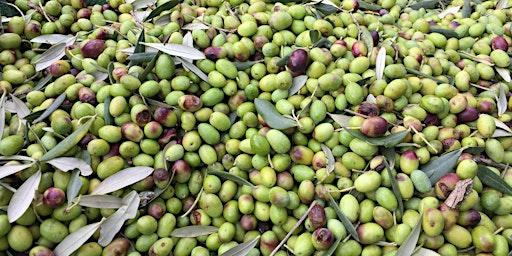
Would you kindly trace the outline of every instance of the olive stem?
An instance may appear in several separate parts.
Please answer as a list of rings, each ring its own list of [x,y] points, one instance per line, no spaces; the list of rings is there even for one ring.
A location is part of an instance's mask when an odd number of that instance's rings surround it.
[[[204,188],[201,188],[201,189],[198,194],[194,202],[188,210],[182,215],[179,217],[185,217],[191,212],[192,212],[196,205],[197,205],[198,201],[202,194]]]
[[[503,170],[507,170],[509,166],[505,164],[497,163],[490,159],[481,157],[476,157],[475,156],[474,161],[478,163],[482,163],[489,166],[498,168]]]
[[[271,158],[270,154],[267,154],[267,159],[268,157],[269,164],[272,169],[275,169],[271,160]]]
[[[432,146],[424,136],[420,133],[412,126],[409,127],[415,132],[415,133],[419,135],[420,139],[426,143],[429,147],[433,149],[436,154],[438,153],[437,149]]]
[[[316,201],[313,201],[308,209],[298,221],[292,228],[288,233],[283,239],[271,253],[269,256],[274,256],[279,250],[286,242],[287,240],[293,233],[302,223],[307,217],[309,213],[317,203]]]
[[[503,231],[504,229],[505,228],[502,227],[498,228],[495,232],[494,230],[493,234],[496,235]]]

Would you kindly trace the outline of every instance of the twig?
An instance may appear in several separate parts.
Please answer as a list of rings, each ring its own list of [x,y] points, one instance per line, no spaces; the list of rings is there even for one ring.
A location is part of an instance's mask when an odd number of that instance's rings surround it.
[[[481,157],[480,158],[479,156],[474,158],[474,161],[478,163],[487,165],[493,167],[503,170],[507,170],[508,169],[508,165],[500,163],[497,163],[492,160],[487,158]]]

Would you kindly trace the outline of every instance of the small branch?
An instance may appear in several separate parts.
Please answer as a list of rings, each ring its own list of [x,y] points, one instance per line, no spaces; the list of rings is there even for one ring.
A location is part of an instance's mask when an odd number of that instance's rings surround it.
[[[494,167],[503,170],[507,170],[509,166],[505,164],[499,163],[497,163],[490,159],[481,157],[477,156],[479,157],[475,157],[474,160],[476,162],[479,164],[484,164],[488,166]]]

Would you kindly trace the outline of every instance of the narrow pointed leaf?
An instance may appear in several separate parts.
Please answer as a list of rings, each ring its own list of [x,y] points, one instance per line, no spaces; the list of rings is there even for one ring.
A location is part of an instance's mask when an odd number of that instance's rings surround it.
[[[372,11],[377,11],[382,9],[382,6],[372,3],[367,2],[362,0],[357,0],[358,4],[359,4],[359,8],[362,9]]]
[[[497,96],[497,102],[498,116],[501,116],[507,111],[508,107],[508,101],[506,95],[505,96],[504,85],[502,84],[498,85],[500,86],[499,96]]]
[[[176,56],[188,59],[197,60],[206,58],[203,52],[200,51],[195,48],[178,44],[173,44],[153,43],[142,43],[149,47],[151,47],[168,54],[172,56]]]
[[[288,94],[289,96],[293,95],[298,92],[299,92],[301,88],[305,85],[308,79],[309,78],[305,75],[299,75],[301,76],[294,77],[292,82],[292,86],[288,89]]]
[[[422,213],[420,213],[419,219],[417,223],[409,235],[403,243],[399,248],[395,256],[409,256],[413,253],[417,243],[419,236],[421,232],[422,225],[421,223],[422,217]]]
[[[508,0],[499,0],[497,4],[496,5],[496,10],[500,10],[504,9],[508,7]]]
[[[285,66],[287,64],[288,60],[293,52],[291,52],[287,54],[280,59],[276,64],[277,66],[282,67],[280,66]]]
[[[7,213],[9,222],[11,223],[15,221],[24,214],[27,209],[28,209],[34,198],[40,182],[41,180],[41,171],[38,171],[26,180],[17,190],[12,197],[7,209]]]
[[[512,136],[512,133],[509,132],[501,129],[496,129],[494,133],[490,136],[494,138],[501,137],[507,137]]]
[[[460,54],[461,58],[470,59],[470,60],[478,62],[483,63],[490,66],[494,66],[494,63],[491,62],[485,59],[475,56],[463,51],[459,51],[459,56]]]
[[[33,43],[49,44],[53,45],[58,43],[65,42],[73,38],[72,36],[60,34],[44,34],[46,35],[41,35],[34,38],[29,41]]]
[[[54,254],[58,256],[65,255],[70,255],[86,242],[92,235],[96,232],[103,222],[102,221],[90,224],[83,227],[70,234],[56,246],[54,250]]]
[[[494,117],[493,118],[495,122],[496,126],[496,127],[504,130],[510,133],[512,133],[512,129],[510,129],[510,127],[498,119]]]
[[[351,118],[351,116],[338,114],[332,114],[328,113],[331,118],[342,127],[347,127],[349,126],[349,122]]]
[[[28,168],[35,164],[35,162],[31,162],[31,163],[19,165],[12,165],[4,166],[0,166],[0,179],[4,179],[3,178],[11,175]]]
[[[430,75],[426,74],[411,68],[408,68],[406,67],[407,72],[410,73],[423,77],[428,78],[436,82],[440,83],[444,83],[446,82]]]
[[[0,99],[0,131],[3,131],[0,134],[0,141],[2,138],[5,125],[5,108],[4,104],[5,100],[5,95],[4,93]]]
[[[202,30],[209,29],[209,26],[206,25],[202,23],[188,23],[182,27],[182,29],[187,30],[198,30],[196,29]]]
[[[92,174],[93,172],[92,168],[83,160],[78,158],[72,157],[61,157],[46,161],[46,162],[61,170],[66,172],[70,170],[79,169],[81,173],[82,176],[88,176]]]
[[[451,171],[457,163],[457,161],[461,154],[463,150],[455,150],[448,152],[422,166],[420,169],[426,173],[430,180],[433,185],[436,182],[443,176]]]
[[[126,195],[123,199],[123,206],[116,211],[115,213],[108,217],[106,221],[101,225],[101,229],[100,236],[97,242],[102,246],[106,246],[112,241],[116,234],[120,231],[126,220],[131,219],[135,217],[140,203],[140,198],[137,193],[137,192],[133,191]]]
[[[369,94],[368,95],[366,99],[367,102],[374,103],[376,104],[376,97],[372,94],[371,93]]]
[[[310,30],[309,33],[310,38],[312,43],[316,43],[320,38],[320,32],[317,30]]]
[[[104,110],[103,117],[105,125],[111,125],[114,123],[112,115],[110,114],[110,110],[111,96],[109,95],[105,98],[104,105]]]
[[[333,255],[334,251],[335,252],[343,237],[341,236],[339,237],[338,237],[330,247],[324,252],[323,256],[329,256]]]
[[[257,111],[261,116],[266,123],[272,128],[281,130],[297,126],[296,122],[290,119],[285,117],[279,113],[276,109],[273,104],[266,100],[256,98],[254,102]]]
[[[370,33],[366,27],[360,27],[361,39],[366,46],[369,52],[371,52],[374,46],[373,39],[372,35]]]
[[[66,192],[68,207],[73,203],[73,199],[77,196],[82,186],[82,181],[80,178],[80,171],[78,170],[74,170],[71,175],[68,184]]]
[[[462,9],[462,17],[465,18],[469,18],[472,12],[471,7],[471,0],[464,0],[464,3]]]
[[[243,185],[247,185],[251,187],[254,187],[254,185],[250,182],[240,177],[228,172],[220,171],[208,171],[209,174],[215,175],[224,179],[230,180],[239,184]]]
[[[383,148],[382,150],[382,154],[383,154],[388,164],[390,169],[393,169],[395,165],[395,152],[394,148]]]
[[[387,148],[393,147],[400,143],[410,132],[409,130],[399,131],[401,132],[392,133],[388,135],[376,138],[366,136],[360,133],[354,131],[350,129],[345,129],[348,133],[355,137],[368,142],[374,145],[383,146]]]
[[[512,195],[512,187],[502,178],[487,167],[483,165],[478,165],[478,170],[477,175],[482,182],[482,183],[503,193],[510,195]]]
[[[450,7],[444,10],[440,13],[439,12],[438,17],[442,19],[448,15],[451,14],[455,14],[460,10],[461,6],[454,6]]]
[[[10,95],[11,97],[10,104],[5,104],[7,108],[7,106],[9,106],[8,109],[9,111],[17,113],[18,117],[21,119],[22,119],[31,113],[30,112],[30,111],[23,101],[11,94]],[[9,108],[14,108],[14,110],[12,109]]]
[[[234,61],[233,63],[237,69],[237,70],[242,71],[252,67],[254,64],[262,62],[260,61],[248,61],[242,62]]]
[[[204,81],[208,82],[208,76],[194,64],[180,58],[177,58],[180,60],[183,67],[191,71],[201,78]]]
[[[81,198],[76,198],[73,200],[74,202],[78,201],[78,204],[82,206],[87,207],[96,208],[117,209],[123,206],[123,204],[122,199],[116,196],[108,195],[86,195],[84,196],[79,197]]]
[[[414,10],[418,10],[422,8],[429,9],[433,9],[438,5],[439,1],[437,0],[429,0],[425,1],[420,1],[410,6],[410,8]]]
[[[32,121],[33,124],[42,121],[48,117],[52,113],[61,106],[64,101],[66,98],[66,93],[62,93],[62,94],[58,96],[50,106],[42,112],[40,116]]]
[[[144,20],[145,21],[147,21],[155,17],[157,17],[164,11],[172,9],[174,7],[182,1],[179,0],[173,0],[166,2],[163,4],[154,9]]]
[[[200,236],[207,235],[218,232],[218,227],[208,226],[187,226],[185,227],[179,228],[174,230],[171,234],[171,236],[176,237],[183,238],[187,237],[188,238],[192,238]]]
[[[39,81],[36,85],[33,90],[36,91],[40,90],[46,86],[46,84],[54,77],[51,75],[49,75],[45,77],[40,80]]]
[[[40,71],[48,67],[54,62],[61,59],[65,56],[65,51],[66,43],[58,43],[49,48],[47,51],[42,54],[41,58],[40,58],[35,61],[36,67],[36,71]]]
[[[423,248],[419,248],[413,255],[414,256],[439,256],[441,255],[432,250]]]
[[[40,161],[48,161],[53,159],[59,157],[65,153],[80,142],[80,141],[87,133],[95,118],[93,117],[77,128],[74,132],[64,139],[49,151],[43,155],[40,159]]]
[[[152,174],[153,170],[154,169],[150,167],[139,166],[135,167],[132,167],[124,169],[110,176],[101,182],[93,191],[90,195],[101,195],[109,193],[128,186],[133,184],[143,179]]]
[[[393,192],[398,202],[398,209],[400,217],[403,214],[404,208],[402,197],[397,183],[396,178],[397,177],[393,176],[390,166],[386,159],[385,163],[386,167],[386,170],[388,174]]]
[[[141,81],[145,79],[146,78],[148,74],[150,74],[156,64],[156,62],[161,53],[162,52],[158,52],[153,58],[147,65],[144,70],[138,77]]]
[[[336,202],[333,198],[332,195],[329,194],[329,204],[335,211],[336,212],[339,219],[345,227],[350,234],[358,241],[359,241],[359,237],[357,232],[351,221],[349,220],[341,210]]]
[[[464,148],[463,153],[468,153],[476,156],[479,155],[485,151],[485,147],[483,146],[476,146],[472,147]]]
[[[135,10],[141,8],[145,8],[149,6],[154,5],[156,2],[156,0],[127,0],[126,3],[132,4],[132,5]]]
[[[250,251],[254,248],[259,241],[261,236],[257,236],[252,240],[242,243],[230,249],[222,254],[222,256],[244,256],[248,255]]]
[[[333,171],[335,167],[335,159],[332,153],[331,149],[324,144],[321,144],[322,151],[323,151],[326,157],[327,161],[327,165],[326,167],[327,173],[329,173]]]
[[[127,58],[128,60],[140,63],[141,62],[148,62],[152,60],[157,53],[158,52],[142,52],[140,53],[135,53],[131,55]]]
[[[183,40],[182,45],[186,46],[191,47],[193,48],[194,46],[194,42],[191,31],[189,31],[183,36]],[[190,61],[192,61],[191,59]]]
[[[36,161],[32,158],[27,156],[19,155],[14,155],[10,156],[0,156],[0,161],[8,161],[12,160],[23,161],[29,161],[34,162]]]
[[[496,70],[498,74],[502,77],[504,81],[508,83],[512,81],[511,79],[510,70],[508,69],[499,67],[495,67]]]

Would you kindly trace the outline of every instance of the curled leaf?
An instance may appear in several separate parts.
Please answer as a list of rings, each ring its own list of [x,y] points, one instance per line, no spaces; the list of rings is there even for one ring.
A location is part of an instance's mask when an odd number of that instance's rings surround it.
[[[90,176],[93,172],[93,171],[89,164],[88,164],[83,160],[78,158],[70,157],[60,157],[51,160],[45,161],[49,164],[50,164],[59,169],[66,172],[70,170],[79,169],[82,176]]]
[[[254,185],[248,181],[240,177],[228,172],[220,171],[208,171],[209,174],[215,175],[222,178],[227,179],[242,185],[247,185],[251,187],[254,187]]]
[[[496,127],[504,130],[507,132],[512,133],[512,129],[510,129],[510,127],[498,119],[494,117],[493,118],[495,122],[496,126]]]
[[[116,196],[108,195],[86,195],[80,197],[73,200],[74,202],[78,202],[79,205],[86,207],[96,208],[117,209],[123,206],[123,204],[122,199]]]
[[[224,256],[243,256],[248,255],[250,251],[254,248],[259,241],[260,240],[260,236],[258,236],[253,239],[249,241],[240,244],[230,249],[222,254]]]
[[[395,256],[408,256],[412,255],[416,247],[420,233],[421,233],[422,223],[422,213],[421,212],[417,223],[411,232],[403,243],[399,248]]]
[[[510,195],[512,195],[512,187],[502,178],[487,167],[482,165],[478,165],[478,170],[477,174],[478,178],[482,181],[482,183],[503,193]]]
[[[200,236],[207,235],[214,233],[218,231],[218,227],[208,226],[187,226],[185,227],[179,228],[174,230],[171,234],[171,236],[175,237],[186,238],[184,237],[192,238]]]
[[[149,176],[153,172],[153,168],[149,167],[141,166],[133,167],[124,169],[110,176],[101,182],[93,191],[90,195],[103,195],[115,191],[133,184]]]
[[[268,126],[272,128],[281,130],[297,126],[297,123],[291,119],[285,117],[279,113],[276,109],[273,104],[266,100],[256,98],[254,102],[257,112],[268,125]]]
[[[26,180],[16,191],[12,197],[7,209],[7,213],[9,222],[11,223],[15,221],[22,216],[29,207],[32,202],[34,198],[40,182],[41,180],[41,171],[38,171]]]
[[[288,94],[289,96],[293,95],[299,91],[306,83],[308,79],[309,78],[305,75],[301,75],[293,78],[292,85],[288,90]]]
[[[452,170],[457,163],[458,159],[463,151],[461,150],[454,150],[444,154],[439,157],[428,162],[427,164],[423,165],[420,169],[426,173],[430,180],[432,184],[436,183],[440,178]]]
[[[432,250],[423,248],[419,248],[413,255],[414,256],[439,256],[441,255]]]
[[[86,242],[98,229],[103,223],[104,219],[102,221],[90,224],[83,227],[70,234],[55,247],[53,251],[55,255],[70,255]]]

